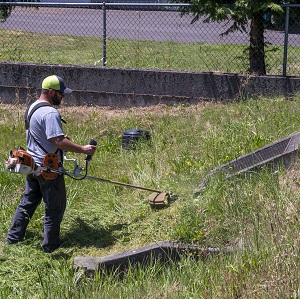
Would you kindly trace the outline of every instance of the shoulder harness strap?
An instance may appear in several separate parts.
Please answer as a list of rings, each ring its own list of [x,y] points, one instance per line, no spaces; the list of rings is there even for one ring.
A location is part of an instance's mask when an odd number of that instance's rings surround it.
[[[25,127],[28,132],[40,148],[47,154],[47,152],[44,148],[34,137],[31,133],[30,130],[30,120],[34,112],[38,109],[42,107],[48,106],[52,106],[48,103],[46,102],[43,102],[36,104],[31,110],[29,114],[28,115],[29,108],[30,110],[31,105],[28,106],[25,113],[24,117]],[[56,154],[59,150],[58,148],[55,153]]]
[[[36,104],[32,109],[28,115],[29,108],[30,110],[31,105],[28,106],[25,113],[24,118],[25,126],[26,130],[29,130],[30,124],[30,120],[34,112],[38,109],[45,106],[52,106],[48,103],[46,102],[43,102]]]

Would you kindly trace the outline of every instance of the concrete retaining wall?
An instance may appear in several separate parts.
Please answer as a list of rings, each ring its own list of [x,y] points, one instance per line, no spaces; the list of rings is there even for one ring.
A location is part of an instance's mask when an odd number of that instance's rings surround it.
[[[252,97],[265,97],[269,98],[279,96],[292,97],[300,93],[300,77],[252,76],[234,74],[183,72],[140,69],[124,69],[101,67],[91,67],[18,63],[0,63],[0,103],[25,103],[38,96],[43,78],[49,75],[56,74],[64,78],[67,86],[75,91],[65,99],[65,105],[80,105],[125,106],[141,106],[154,105],[160,103],[169,104],[185,102],[194,103],[204,100],[227,101]]]

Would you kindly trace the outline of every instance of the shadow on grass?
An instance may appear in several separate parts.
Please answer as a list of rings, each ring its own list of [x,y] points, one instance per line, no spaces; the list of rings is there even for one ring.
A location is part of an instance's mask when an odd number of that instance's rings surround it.
[[[127,227],[127,224],[117,224],[110,226],[107,228],[102,227],[98,225],[94,226],[92,222],[86,223],[82,218],[76,218],[76,227],[64,235],[62,239],[62,248],[73,247],[83,247],[92,246],[100,248],[104,248],[113,245],[117,239],[113,236],[113,232],[122,230],[125,227]]]

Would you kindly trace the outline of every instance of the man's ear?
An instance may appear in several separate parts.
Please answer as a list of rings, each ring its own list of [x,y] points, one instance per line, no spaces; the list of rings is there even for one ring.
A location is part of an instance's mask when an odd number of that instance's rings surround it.
[[[48,91],[48,95],[52,97],[53,96],[54,96],[56,91],[52,89],[49,89]]]

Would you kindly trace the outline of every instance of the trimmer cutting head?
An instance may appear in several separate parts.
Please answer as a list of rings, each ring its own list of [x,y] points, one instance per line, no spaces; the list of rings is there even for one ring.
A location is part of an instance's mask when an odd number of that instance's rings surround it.
[[[170,194],[166,192],[164,192],[156,193],[158,192],[154,192],[149,196],[148,200],[149,204],[156,208],[160,208],[165,207],[169,205]]]

